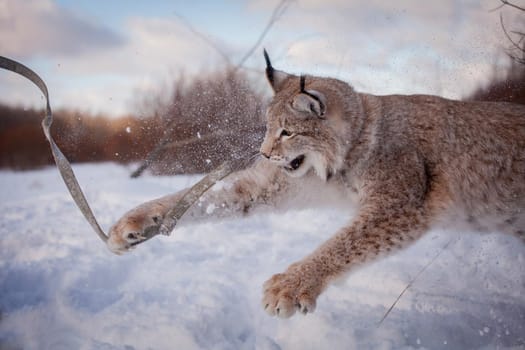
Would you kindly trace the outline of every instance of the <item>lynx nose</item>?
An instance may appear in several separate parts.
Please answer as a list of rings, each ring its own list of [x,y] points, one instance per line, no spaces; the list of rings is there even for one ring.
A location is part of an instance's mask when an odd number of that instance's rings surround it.
[[[265,157],[267,159],[269,159],[272,153],[273,147],[272,143],[267,139],[269,138],[265,137],[259,151],[261,155]]]

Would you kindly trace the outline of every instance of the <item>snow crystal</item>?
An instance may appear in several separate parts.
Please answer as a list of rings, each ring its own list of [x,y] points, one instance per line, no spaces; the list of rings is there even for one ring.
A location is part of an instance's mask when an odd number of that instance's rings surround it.
[[[209,215],[213,213],[217,207],[216,206],[214,203],[212,203],[208,205],[206,209],[206,213]]]

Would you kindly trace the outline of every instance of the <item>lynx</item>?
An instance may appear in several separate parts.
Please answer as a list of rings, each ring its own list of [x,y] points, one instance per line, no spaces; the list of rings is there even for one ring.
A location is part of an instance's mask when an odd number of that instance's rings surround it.
[[[465,102],[424,95],[402,95],[380,96],[356,92],[349,84],[336,79],[312,76],[298,76],[274,69],[265,51],[267,78],[274,92],[266,114],[267,121],[265,138],[260,148],[261,159],[250,167],[231,175],[219,188],[208,192],[200,205],[192,209],[191,220],[251,213],[258,208],[287,208],[292,205],[354,203],[357,212],[349,222],[310,254],[269,279],[263,286],[263,307],[271,315],[290,317],[297,311],[308,313],[314,311],[318,297],[332,281],[366,263],[408,246],[436,225],[458,217],[479,231],[505,232],[525,240],[525,106],[507,103]],[[115,250],[125,251],[144,238],[138,234],[164,214],[168,207],[180,198],[183,191],[140,205],[111,229],[109,243]],[[313,195],[317,189],[322,195]]]

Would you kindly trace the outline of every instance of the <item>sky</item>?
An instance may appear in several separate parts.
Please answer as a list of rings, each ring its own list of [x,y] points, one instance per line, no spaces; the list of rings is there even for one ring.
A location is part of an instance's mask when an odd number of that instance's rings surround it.
[[[230,62],[237,63],[257,40],[280,0],[174,1],[149,0],[145,1],[0,0],[0,54],[24,63],[41,75],[48,85],[53,109],[65,108],[114,116],[140,113],[140,103],[149,96],[168,93],[172,82],[181,75],[206,74],[225,67],[225,55]],[[376,94],[403,94],[424,93],[459,99],[466,96],[508,65],[504,51],[508,44],[501,29],[500,13],[509,29],[524,31],[525,22],[519,20],[521,13],[509,7],[494,10],[502,3],[498,0],[446,0],[435,2],[414,0],[392,1],[368,0],[289,0],[281,15],[244,66],[257,83],[264,84],[262,46],[268,50],[276,68],[292,72],[336,77],[350,83],[359,91]],[[37,89],[22,78],[6,71],[0,71],[0,103],[26,107],[43,107],[43,101]]]

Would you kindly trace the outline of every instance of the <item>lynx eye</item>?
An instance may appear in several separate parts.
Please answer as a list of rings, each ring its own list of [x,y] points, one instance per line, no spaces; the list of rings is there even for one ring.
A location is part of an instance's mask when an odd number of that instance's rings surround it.
[[[283,129],[280,134],[280,137],[287,137],[293,135],[290,132],[284,129]]]

